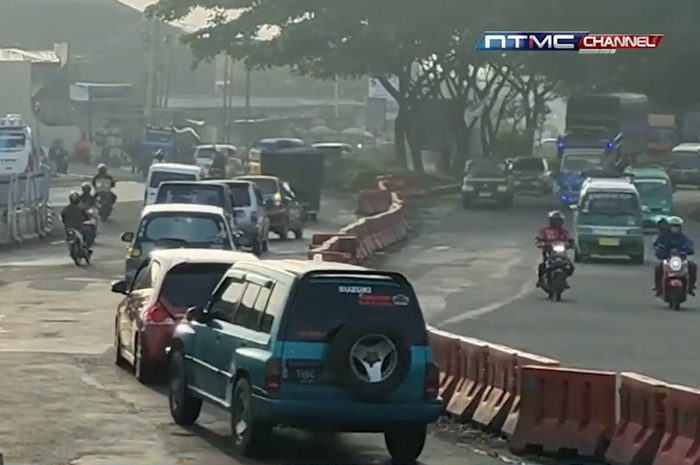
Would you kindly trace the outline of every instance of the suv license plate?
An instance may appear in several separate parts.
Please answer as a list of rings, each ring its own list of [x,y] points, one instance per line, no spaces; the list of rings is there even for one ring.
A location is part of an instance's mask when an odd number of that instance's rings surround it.
[[[491,197],[492,194],[487,192],[481,192],[483,193],[479,193],[479,197],[486,198]]]
[[[290,382],[294,383],[305,384],[316,384],[322,381],[323,375],[324,377],[324,372],[322,368],[287,368],[287,378]]]
[[[602,246],[619,246],[620,244],[620,240],[615,238],[600,238],[599,241],[599,245]]]

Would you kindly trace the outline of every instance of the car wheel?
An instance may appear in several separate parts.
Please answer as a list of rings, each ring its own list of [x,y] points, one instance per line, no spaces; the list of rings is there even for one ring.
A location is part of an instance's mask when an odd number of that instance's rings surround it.
[[[145,385],[150,384],[153,380],[153,376],[152,369],[143,353],[142,346],[138,337],[135,339],[134,362],[134,375],[138,381]]]
[[[239,454],[246,456],[254,454],[259,451],[264,444],[272,431],[272,426],[256,421],[253,409],[251,387],[248,379],[241,377],[234,387],[232,398],[230,417],[231,429],[234,441],[234,447]]]
[[[462,205],[464,209],[466,209],[470,208],[471,204],[471,202],[468,198],[464,197],[462,197]]]
[[[184,356],[181,351],[175,351],[170,357],[169,372],[168,395],[170,413],[175,423],[182,426],[190,426],[196,422],[200,414],[202,406],[202,400],[192,395],[187,388],[187,381]]]
[[[289,235],[289,230],[288,226],[285,226],[277,232],[277,234],[281,240],[287,240]]]
[[[584,256],[580,253],[578,249],[575,249],[574,254],[574,262],[576,263],[580,263],[584,261]]]
[[[303,222],[300,222],[299,226],[293,230],[293,233],[296,240],[302,239],[303,238],[304,230],[304,226]]]
[[[385,443],[393,463],[415,463],[422,452],[427,438],[427,429],[425,425],[411,425],[409,426],[399,426],[389,429],[384,432]]]
[[[266,235],[264,239],[262,239],[262,249],[263,253],[265,253],[269,252],[269,240]]]
[[[252,253],[257,256],[261,256],[263,253],[263,245],[261,241],[259,240],[255,240],[252,245]]]

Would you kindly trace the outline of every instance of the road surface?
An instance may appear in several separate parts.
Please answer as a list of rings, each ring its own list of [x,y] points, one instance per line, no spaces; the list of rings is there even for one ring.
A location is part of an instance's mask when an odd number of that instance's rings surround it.
[[[83,269],[72,265],[61,242],[35,244],[32,248],[0,256],[0,361],[0,390],[3,400],[0,404],[0,424],[0,451],[5,453],[5,463],[25,463],[95,465],[142,465],[146,463],[248,465],[257,462],[234,458],[231,453],[229,432],[226,416],[207,409],[197,427],[187,430],[173,424],[161,388],[153,389],[142,386],[128,373],[115,367],[112,346],[114,310],[120,298],[109,291],[109,283],[123,273],[124,245],[118,239],[121,232],[133,228],[137,220],[143,191],[141,185],[123,183],[116,188],[120,199],[137,201],[117,204],[113,218],[102,225],[93,265]],[[268,463],[304,464],[313,463],[374,463],[386,460],[387,456],[381,435],[340,435],[336,437],[314,438],[291,431],[281,431],[267,458]],[[427,464],[497,465],[497,460],[431,437],[422,458]],[[351,199],[331,197],[324,202],[319,223],[307,230],[309,238],[313,232],[332,232],[354,220],[354,203]],[[283,242],[272,241],[270,257],[305,258],[308,240]],[[55,203],[68,192],[55,190]]]
[[[700,386],[700,373],[697,369],[700,347],[697,329],[700,325],[700,298],[691,298],[684,312],[672,312],[652,294],[654,262],[650,253],[645,266],[606,262],[578,264],[570,282],[572,287],[561,303],[549,302],[543,291],[534,289],[539,252],[534,245],[535,230],[545,224],[548,211],[558,206],[554,202],[537,199],[520,199],[512,210],[463,210],[455,196],[438,207],[425,208],[420,214],[424,222],[420,236],[384,262],[383,267],[404,272],[413,280],[430,324],[444,330],[505,345],[557,359],[567,366],[598,369],[636,371],[668,381]],[[685,211],[700,203],[698,191],[678,191],[675,202]],[[686,220],[686,230],[696,241],[700,240],[700,224]],[[651,253],[651,235],[647,247]]]

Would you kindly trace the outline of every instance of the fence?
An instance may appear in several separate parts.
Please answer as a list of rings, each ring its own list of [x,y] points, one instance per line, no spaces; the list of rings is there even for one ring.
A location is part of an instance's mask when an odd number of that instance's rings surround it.
[[[18,243],[31,239],[45,237],[53,231],[53,211],[49,200],[50,182],[50,175],[48,171],[36,172],[37,173],[4,176],[0,174],[0,246]]]

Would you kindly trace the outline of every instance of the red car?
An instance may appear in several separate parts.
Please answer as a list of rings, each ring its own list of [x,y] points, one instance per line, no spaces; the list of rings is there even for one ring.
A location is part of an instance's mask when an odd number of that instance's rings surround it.
[[[301,205],[291,187],[286,181],[274,176],[260,175],[255,176],[245,176],[234,178],[238,180],[243,180],[254,183],[260,191],[264,201],[267,214],[270,223],[269,230],[277,235],[283,240],[288,239],[290,230],[296,239],[302,239],[304,232],[304,213]]]
[[[254,255],[241,252],[205,249],[171,249],[154,251],[140,266],[131,282],[121,281],[113,283],[111,291],[125,296],[117,307],[115,319],[115,333],[116,365],[133,367],[137,379],[145,384],[158,378],[164,373],[167,365],[167,352],[175,326],[182,319],[189,308],[195,306],[202,307],[209,299],[213,290],[230,266],[241,260],[251,261],[258,260]]]

